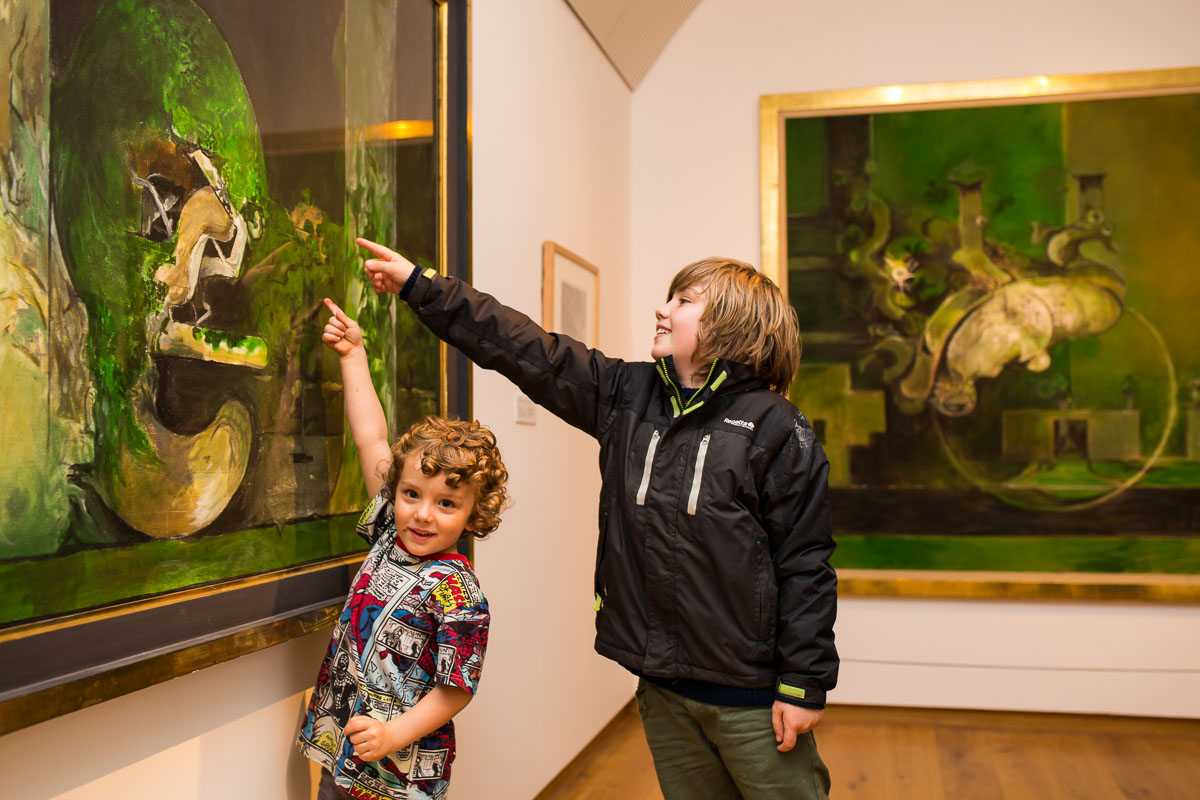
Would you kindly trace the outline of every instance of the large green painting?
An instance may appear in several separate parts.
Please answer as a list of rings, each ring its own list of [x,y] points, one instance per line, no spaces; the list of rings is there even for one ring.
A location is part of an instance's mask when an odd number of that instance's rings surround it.
[[[437,409],[437,345],[409,315],[363,287],[354,236],[394,243],[424,263],[436,263],[437,156],[433,138],[436,6],[427,0],[331,0],[298,4],[281,0],[0,0],[0,81],[11,99],[0,119],[0,492],[0,627],[340,556],[358,549],[351,516],[365,501],[352,441],[344,427],[339,367],[320,342],[322,297],[333,297],[359,318],[370,343],[373,376],[395,426]]]
[[[794,117],[783,122],[783,255],[788,292],[801,320],[805,358],[790,397],[815,423],[831,461],[840,567],[1164,573],[1200,573],[1200,280],[1196,268],[1200,229],[1192,218],[1200,203],[1200,92],[1152,96]]]

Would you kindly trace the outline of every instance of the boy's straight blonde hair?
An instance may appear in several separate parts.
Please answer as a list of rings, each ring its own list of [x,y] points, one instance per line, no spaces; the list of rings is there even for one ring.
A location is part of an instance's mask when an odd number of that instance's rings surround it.
[[[706,308],[698,321],[697,344],[693,361],[702,362],[719,357],[747,364],[766,382],[771,390],[786,396],[799,365],[801,345],[797,314],[776,284],[749,264],[729,258],[711,257],[686,265],[674,278],[668,291],[668,299],[687,288],[703,286]]]

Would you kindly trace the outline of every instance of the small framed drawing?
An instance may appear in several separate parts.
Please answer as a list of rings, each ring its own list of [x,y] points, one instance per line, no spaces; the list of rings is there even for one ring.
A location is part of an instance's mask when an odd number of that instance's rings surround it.
[[[596,267],[576,254],[550,241],[543,242],[543,326],[552,331],[569,335],[593,349],[598,343],[599,274]]]

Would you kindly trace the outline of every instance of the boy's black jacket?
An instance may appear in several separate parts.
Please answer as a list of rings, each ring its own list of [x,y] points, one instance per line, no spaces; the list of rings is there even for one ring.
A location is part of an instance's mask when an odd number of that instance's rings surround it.
[[[669,357],[657,363],[635,363],[609,358],[566,336],[548,333],[524,315],[463,283],[426,270],[408,282],[402,294],[424,323],[480,366],[501,372],[537,403],[599,440],[602,478],[596,575],[596,650],[628,668],[648,675],[693,679],[743,688],[774,688],[781,698],[823,708],[826,692],[835,686],[839,663],[832,634],[836,608],[836,576],[828,561],[834,548],[827,485],[828,462],[807,420],[783,397],[768,390],[746,365],[718,359],[703,389],[687,404]]]

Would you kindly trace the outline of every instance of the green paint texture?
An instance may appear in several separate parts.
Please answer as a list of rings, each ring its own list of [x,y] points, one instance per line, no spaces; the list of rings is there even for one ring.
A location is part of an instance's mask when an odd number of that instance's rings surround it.
[[[131,181],[133,150],[174,142],[200,146],[213,155],[235,210],[264,202],[266,192],[263,157],[253,111],[233,55],[209,18],[189,0],[109,0],[83,31],[63,77],[52,89],[53,196],[63,252],[76,289],[89,312],[89,344],[96,391],[94,421],[97,433],[97,467],[101,472],[114,470],[118,442],[149,452],[149,441],[136,422],[129,402],[135,385],[150,366],[146,321],[161,310],[166,288],[152,280],[157,267],[173,260],[173,242],[154,242],[137,235],[141,225],[141,190]]]
[[[807,368],[799,374],[791,396],[810,418],[825,418],[831,459],[847,462],[830,474],[842,486],[932,489],[981,487],[1031,515],[1054,513],[1086,514],[1107,537],[1011,537],[980,522],[979,536],[916,537],[842,535],[838,559],[843,566],[890,568],[1199,572],[1196,539],[1160,540],[1110,528],[1104,505],[1084,505],[1132,481],[1142,490],[1200,487],[1196,424],[1200,424],[1200,339],[1194,318],[1200,295],[1194,264],[1200,248],[1200,229],[1189,221],[1200,204],[1200,94],[921,111],[787,120],[785,130],[790,295],[803,324]],[[1009,362],[997,377],[977,379],[978,402],[967,416],[955,418],[924,409],[907,414],[898,410],[889,391],[882,427],[863,417],[860,398],[889,389],[887,353],[869,354],[870,343],[920,333],[943,301],[966,285],[958,261],[961,187],[980,182],[985,257],[1019,280],[1035,275],[1047,280],[1089,263],[1111,266],[1125,282],[1123,314],[1109,329],[1050,345],[1048,368],[1039,373]],[[1035,229],[1075,223],[1084,211],[1079,176],[1103,175],[1101,208],[1112,238],[1087,241],[1067,269],[1052,263],[1047,239],[1035,240]],[[884,318],[878,298],[883,254],[918,264],[906,291],[913,301],[902,317]],[[1061,434],[1069,428],[1087,445],[1088,458],[1065,446]],[[822,377],[837,364],[847,371],[845,382]]]

